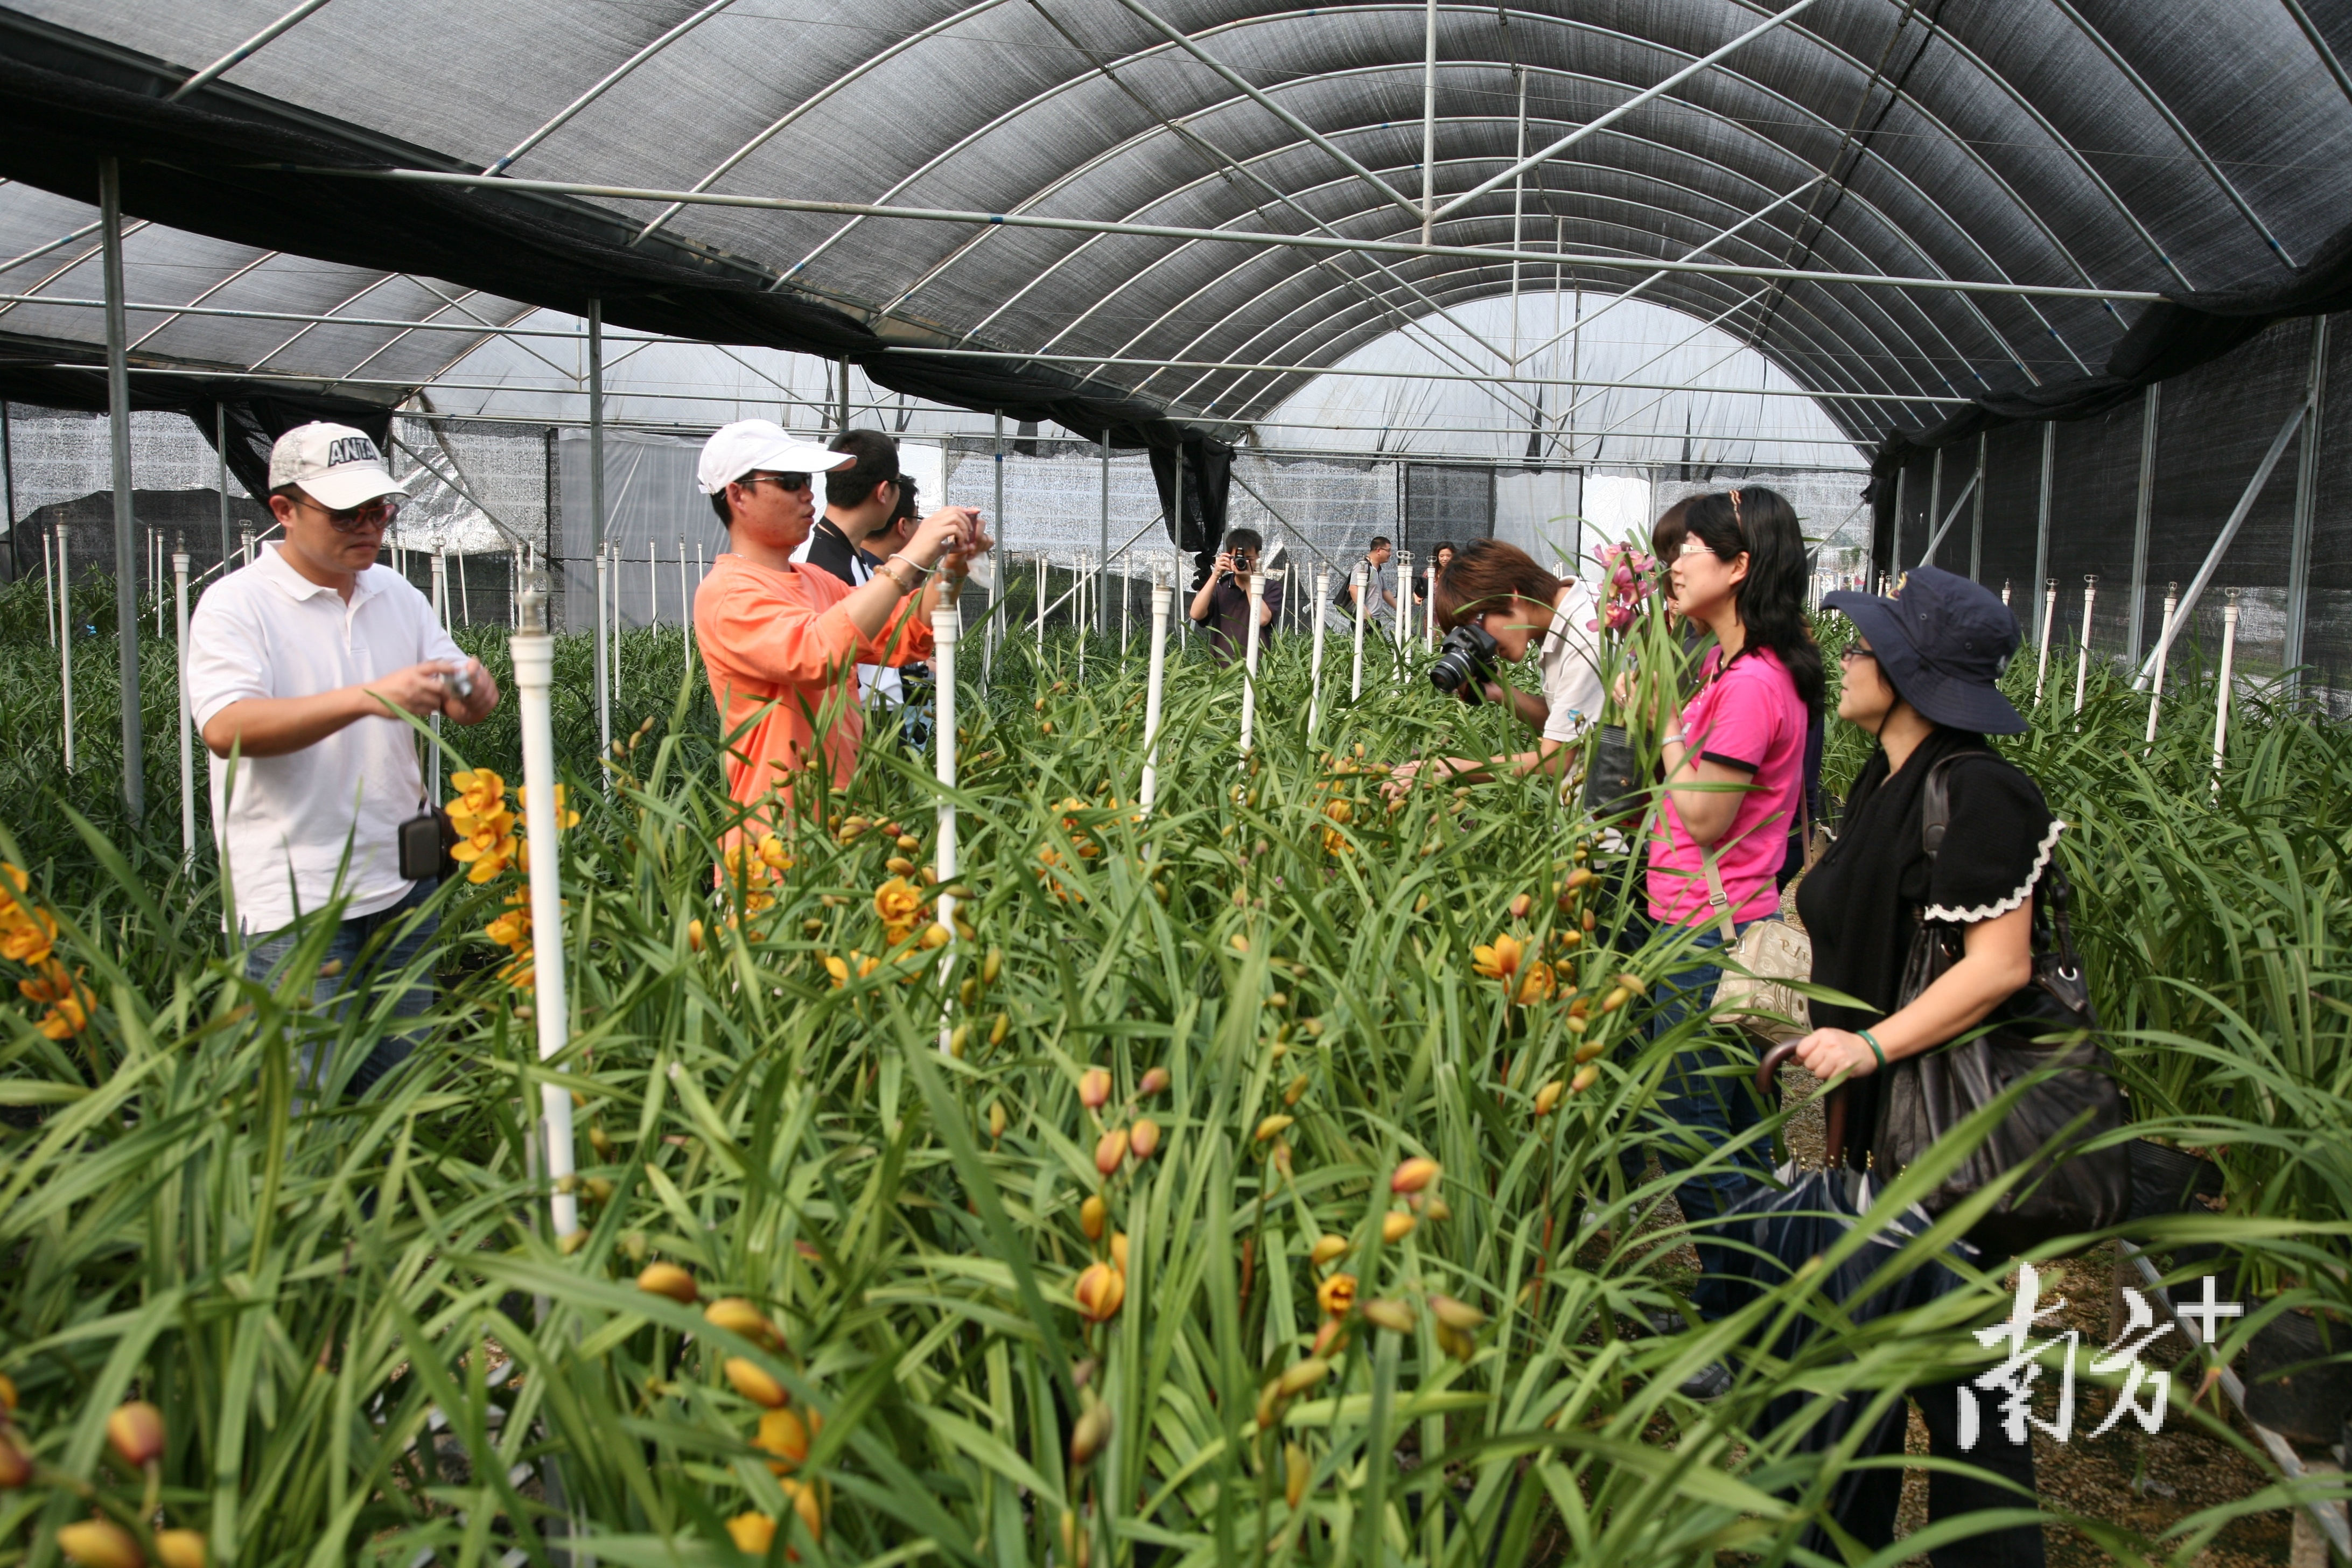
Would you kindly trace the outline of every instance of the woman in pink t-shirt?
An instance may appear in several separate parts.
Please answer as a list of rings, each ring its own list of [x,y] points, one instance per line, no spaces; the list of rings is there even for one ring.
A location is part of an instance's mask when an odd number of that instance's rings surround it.
[[[1649,913],[1657,924],[1692,927],[1698,948],[1724,946],[1725,932],[1776,912],[1779,874],[1804,816],[1806,735],[1823,701],[1822,663],[1805,615],[1806,552],[1796,515],[1778,492],[1749,488],[1696,498],[1684,508],[1682,548],[1670,563],[1670,607],[1716,637],[1701,667],[1701,685],[1676,716],[1659,716],[1665,788],[1648,850]],[[1655,1108],[1713,1150],[1755,1127],[1763,1110],[1740,1076],[1719,1070],[1753,1064],[1726,1038],[1705,1037],[1677,1055]],[[1737,1203],[1769,1163],[1753,1144],[1736,1154],[1734,1165],[1694,1173],[1676,1188],[1685,1218],[1699,1228]],[[1661,1035],[1708,1003],[1722,971],[1707,962],[1678,973],[1653,1026]],[[1703,1227],[1696,1236],[1704,1278],[1691,1299],[1706,1314],[1726,1259]],[[1687,1170],[1695,1151],[1671,1139],[1652,1148],[1629,1148],[1626,1165],[1654,1152],[1669,1173]]]

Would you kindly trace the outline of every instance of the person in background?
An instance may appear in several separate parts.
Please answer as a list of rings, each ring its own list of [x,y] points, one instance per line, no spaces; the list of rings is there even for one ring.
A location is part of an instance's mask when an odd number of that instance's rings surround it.
[[[1669,607],[1716,639],[1700,666],[1700,685],[1678,712],[1629,713],[1628,723],[1659,728],[1664,790],[1647,849],[1648,913],[1657,926],[1685,926],[1703,952],[1726,946],[1725,921],[1737,931],[1775,913],[1789,835],[1804,812],[1803,763],[1808,729],[1822,709],[1824,670],[1806,617],[1804,543],[1794,511],[1778,492],[1752,487],[1696,498],[1684,509],[1682,542],[1669,566]],[[1706,1035],[1678,1053],[1659,1092],[1658,1111],[1716,1147],[1757,1126],[1763,1110],[1748,1087],[1720,1069],[1753,1066],[1723,1039]],[[1726,1252],[1707,1229],[1765,1173],[1761,1152],[1750,1148],[1729,1168],[1719,1167],[1681,1181],[1675,1192],[1697,1247],[1702,1276],[1690,1299],[1702,1316],[1710,1313],[1725,1274]],[[1653,1033],[1663,1035],[1707,1005],[1722,972],[1718,963],[1702,963],[1682,973],[1654,1015]],[[1729,1385],[1728,1370],[1714,1363],[1687,1381],[1685,1394],[1712,1398]],[[1683,1149],[1663,1142],[1654,1150],[1669,1175],[1689,1168]],[[1628,1180],[1638,1181],[1647,1147],[1630,1143],[1623,1155]]]
[[[1861,1001],[1859,1008],[1813,1001],[1814,1031],[1797,1043],[1798,1060],[1822,1079],[1846,1073],[1846,1163],[1869,1169],[1878,1073],[1887,1063],[1932,1050],[1991,1021],[2032,1040],[2060,1026],[2033,981],[2032,930],[2042,876],[2063,830],[2033,780],[1989,749],[1987,735],[2022,733],[2028,725],[1995,684],[2021,639],[2015,618],[1993,592],[1949,572],[1915,567],[1892,599],[1846,590],[1827,595],[1822,607],[1850,616],[1858,635],[1843,654],[1838,718],[1874,734],[1878,744],[1850,790],[1838,838],[1799,888],[1796,903],[1812,943],[1812,981]],[[2031,1443],[2010,1443],[2003,1421],[1987,1421],[1973,1450],[1960,1449],[1958,1384],[1913,1387],[1933,1455],[1990,1471],[1992,1481],[1935,1469],[1927,1484],[1930,1519],[2031,1506],[2036,1479]],[[1931,1555],[1936,1567],[2038,1568],[2044,1559],[2041,1527],[2024,1524],[1941,1545]],[[1962,958],[1907,1005],[1896,1010],[1912,933],[1925,912],[1962,927]],[[1903,1471],[1864,1470],[1838,1519],[1868,1549],[1892,1543]],[[1948,823],[1932,867],[1922,845],[1923,783],[1938,763],[1958,757],[1946,770]],[[1903,1455],[1906,1418],[1900,1403],[1858,1458]]]
[[[898,733],[908,747],[919,752],[929,745],[930,731],[929,695],[932,675],[928,662],[916,661],[900,668],[859,666],[861,695],[870,704],[877,701],[898,717]],[[906,549],[919,525],[918,487],[915,480],[902,472],[897,481],[898,498],[889,518],[879,530],[867,535],[858,548],[859,564],[869,575],[892,553]],[[869,667],[874,679],[867,680]]]
[[[793,562],[814,566],[855,587],[866,584],[881,558],[867,552],[869,540],[888,528],[905,497],[895,440],[884,432],[853,428],[835,437],[828,449],[851,455],[852,464],[825,473],[825,509],[793,555]],[[902,699],[899,670],[887,665],[861,662],[857,667],[860,701],[870,702],[878,696],[895,705]]]
[[[1602,710],[1604,693],[1600,676],[1600,635],[1591,625],[1599,616],[1594,594],[1577,580],[1557,578],[1515,545],[1491,539],[1472,542],[1453,561],[1435,586],[1437,617],[1445,630],[1475,626],[1493,639],[1499,658],[1515,663],[1537,653],[1540,695],[1521,691],[1497,676],[1475,694],[1466,685],[1461,698],[1504,704],[1539,738],[1535,751],[1490,759],[1439,757],[1397,763],[1382,788],[1392,798],[1402,798],[1417,780],[1448,784],[1485,781],[1502,769],[1517,777],[1538,772],[1565,776],[1580,754],[1575,744]]]
[[[1413,598],[1416,605],[1425,605],[1435,589],[1436,583],[1455,557],[1456,547],[1449,542],[1440,542],[1431,552],[1429,560],[1423,565],[1413,586]]]
[[[1209,574],[1194,596],[1188,612],[1192,622],[1206,630],[1210,652],[1220,664],[1244,656],[1249,616],[1248,589],[1263,550],[1263,538],[1253,529],[1232,530]],[[1284,584],[1268,579],[1265,584],[1258,618],[1261,648],[1265,646],[1280,608]]]
[[[285,536],[205,592],[190,621],[187,668],[191,712],[210,755],[211,802],[233,931],[257,939],[246,952],[247,975],[265,983],[299,943],[298,917],[339,907],[339,921],[308,990],[314,1002],[405,969],[433,938],[437,921],[423,909],[438,880],[401,875],[398,829],[431,807],[409,717],[439,714],[457,724],[478,724],[499,703],[497,682],[455,644],[422,593],[376,558],[406,492],[391,477],[373,439],[355,428],[315,422],[283,434],[271,449],[268,504]],[[360,1094],[410,1054],[408,1039],[387,1034],[352,1071],[347,1092]],[[392,1005],[394,1016],[417,1016],[433,1002],[430,984],[405,987]],[[316,1080],[320,1067],[305,1046],[302,1078]]]
[[[1393,552],[1391,542],[1386,536],[1375,535],[1370,540],[1365,556],[1367,586],[1363,596],[1368,602],[1373,626],[1385,627],[1392,624],[1397,601],[1386,570]],[[1335,619],[1336,628],[1345,633],[1352,630],[1349,618],[1363,614],[1366,606],[1358,605],[1352,569],[1334,595],[1333,608],[1339,613]]]
[[[927,583],[936,571],[960,584],[969,559],[991,545],[974,508],[944,507],[923,521],[905,547],[884,559],[862,586],[792,559],[814,522],[813,474],[851,465],[856,456],[797,439],[770,421],[754,419],[725,426],[705,443],[697,482],[729,531],[730,549],[718,555],[694,599],[695,630],[730,749],[726,771],[730,795],[747,808],[751,830],[783,826],[773,803],[789,801],[797,774],[819,765],[829,783],[846,784],[855,773],[865,725],[853,670],[858,661],[901,666],[931,652],[929,614],[941,588]]]

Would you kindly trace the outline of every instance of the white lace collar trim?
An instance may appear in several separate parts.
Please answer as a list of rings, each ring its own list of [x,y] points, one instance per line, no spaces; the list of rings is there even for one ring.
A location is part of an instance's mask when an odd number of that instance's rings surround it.
[[[2041,843],[2026,880],[2010,895],[1998,901],[1964,910],[1956,910],[1937,905],[1922,910],[1921,919],[1964,924],[1974,923],[2003,914],[2021,907],[2031,895],[2051,858],[2056,842],[2068,825],[2054,818]]]

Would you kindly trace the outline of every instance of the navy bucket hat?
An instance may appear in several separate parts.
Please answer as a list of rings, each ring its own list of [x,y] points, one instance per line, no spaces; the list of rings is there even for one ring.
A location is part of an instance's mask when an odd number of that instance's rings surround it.
[[[1933,723],[1974,732],[2002,735],[2023,732],[2029,726],[1996,684],[2022,641],[2015,617],[1997,595],[1965,577],[1924,564],[1908,572],[1891,598],[1853,591],[1837,591],[1823,596],[1822,606],[1846,614],[1871,644],[1871,651],[1900,697]]]

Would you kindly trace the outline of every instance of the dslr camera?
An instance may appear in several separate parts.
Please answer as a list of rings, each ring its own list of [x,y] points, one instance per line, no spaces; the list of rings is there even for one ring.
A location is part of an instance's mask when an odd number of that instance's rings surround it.
[[[1475,624],[1465,624],[1454,628],[1443,641],[1438,657],[1429,670],[1429,679],[1437,689],[1473,704],[1482,701],[1481,691],[1486,681],[1498,679],[1499,648],[1494,638]]]

